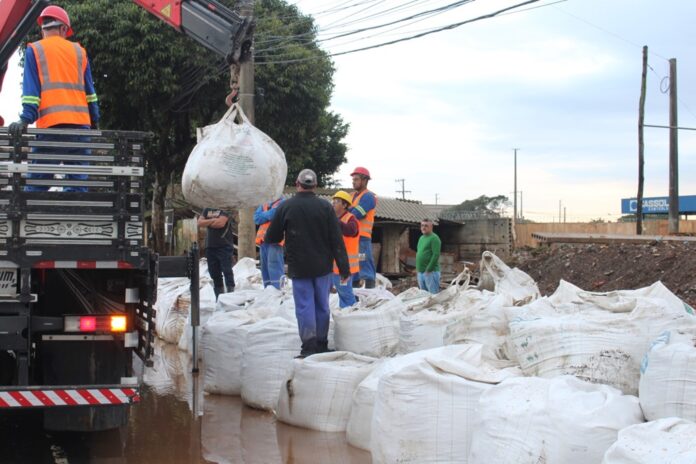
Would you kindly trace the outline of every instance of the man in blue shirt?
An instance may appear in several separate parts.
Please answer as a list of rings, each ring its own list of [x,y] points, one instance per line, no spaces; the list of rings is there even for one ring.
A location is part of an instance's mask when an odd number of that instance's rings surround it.
[[[268,202],[261,205],[257,208],[254,214],[254,221],[259,226],[256,237],[256,243],[260,249],[260,263],[264,287],[271,285],[279,290],[281,280],[284,274],[284,241],[277,243],[266,243],[265,236],[278,207],[285,201],[282,197],[272,202]]]

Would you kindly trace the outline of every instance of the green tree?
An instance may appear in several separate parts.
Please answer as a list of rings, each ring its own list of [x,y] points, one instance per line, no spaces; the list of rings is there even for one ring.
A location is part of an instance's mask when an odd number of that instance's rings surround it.
[[[188,155],[195,144],[195,128],[215,122],[226,109],[223,100],[228,91],[229,70],[224,61],[128,0],[73,0],[64,4],[70,14],[77,38],[88,51],[102,112],[101,128],[150,131],[154,133],[154,139],[146,149],[147,167],[146,182],[152,194],[152,224],[155,250],[164,250],[164,200],[168,184],[180,177]],[[256,86],[265,89],[265,97],[256,114],[256,125],[271,136],[285,151],[291,180],[304,166],[313,166],[322,180],[328,179],[345,160],[346,145],[342,142],[348,129],[339,116],[328,111],[332,88],[333,66],[330,59],[316,45],[316,29],[312,18],[301,15],[296,8],[278,0],[262,0],[257,5],[257,48],[266,48],[256,69]],[[282,38],[300,35],[300,41]]]
[[[500,217],[501,211],[504,207],[509,206],[509,200],[507,196],[501,195],[490,197],[483,195],[474,199],[464,201],[458,205],[446,209],[441,213],[441,217],[471,216]]]

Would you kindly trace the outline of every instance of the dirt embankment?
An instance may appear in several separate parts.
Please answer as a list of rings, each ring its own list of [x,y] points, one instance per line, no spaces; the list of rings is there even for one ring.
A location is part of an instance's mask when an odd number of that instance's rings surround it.
[[[585,290],[602,292],[623,289],[635,289],[647,286],[659,280],[692,307],[696,307],[696,242],[676,242],[653,242],[649,244],[620,243],[607,245],[593,244],[564,244],[517,251],[510,265],[518,267],[535,279],[543,296],[554,292],[561,278]]]

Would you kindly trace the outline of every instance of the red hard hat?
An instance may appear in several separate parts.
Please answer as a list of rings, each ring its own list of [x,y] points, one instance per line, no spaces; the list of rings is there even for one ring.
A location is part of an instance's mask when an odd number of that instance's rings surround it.
[[[361,175],[366,176],[368,180],[371,179],[370,173],[369,173],[368,169],[367,169],[363,167],[356,167],[352,173],[351,172],[351,176],[358,174]]]
[[[45,20],[51,18],[59,21],[67,26],[68,30],[65,37],[69,37],[73,35],[73,30],[72,30],[69,17],[67,13],[63,8],[53,5],[52,5],[45,8],[41,13],[37,21],[40,27],[42,26]]]

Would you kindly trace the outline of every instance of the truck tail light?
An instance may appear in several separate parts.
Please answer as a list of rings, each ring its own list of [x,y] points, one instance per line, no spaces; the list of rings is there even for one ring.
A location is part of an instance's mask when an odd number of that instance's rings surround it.
[[[128,321],[126,315],[118,314],[120,315],[100,315],[78,316],[64,316],[64,328],[65,332],[116,333],[122,333],[127,331],[128,325]]]

